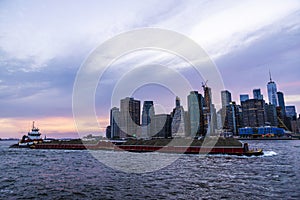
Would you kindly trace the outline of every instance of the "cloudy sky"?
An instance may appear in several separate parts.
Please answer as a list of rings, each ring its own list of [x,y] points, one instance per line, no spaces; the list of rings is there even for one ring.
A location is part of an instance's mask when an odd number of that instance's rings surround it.
[[[221,75],[225,88],[232,92],[233,99],[239,103],[239,94],[248,93],[251,97],[253,88],[261,88],[267,102],[266,84],[269,80],[268,74],[271,69],[273,79],[277,84],[278,90],[284,92],[287,105],[295,105],[300,113],[300,1],[189,1],[180,0],[164,1],[152,0],[140,1],[136,0],[118,1],[54,1],[16,1],[0,1],[0,138],[19,137],[30,128],[31,121],[35,120],[42,133],[50,137],[77,137],[72,111],[72,100],[73,86],[78,70],[94,49],[107,40],[121,33],[139,28],[152,27],[172,30],[187,36],[196,42],[204,49],[215,64]],[[193,89],[198,90],[202,93],[201,85],[202,79],[195,76],[190,66],[176,58],[161,52],[148,51],[125,56],[108,69],[102,79],[104,84],[98,87],[96,94],[96,112],[101,127],[99,132],[103,132],[108,122],[110,102],[110,93],[113,88],[112,83],[117,82],[124,70],[145,62],[166,65],[175,68],[192,82]],[[156,109],[162,112],[170,112],[174,104],[174,95],[166,88],[155,85],[147,85],[138,89],[132,96],[141,100],[152,99],[157,103]],[[214,96],[217,107],[220,96]],[[208,80],[208,84],[214,80]],[[163,95],[157,95],[160,91]]]

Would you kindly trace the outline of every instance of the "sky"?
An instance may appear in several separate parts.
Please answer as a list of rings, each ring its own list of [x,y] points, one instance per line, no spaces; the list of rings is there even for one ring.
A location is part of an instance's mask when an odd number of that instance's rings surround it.
[[[223,80],[224,88],[231,92],[234,101],[239,102],[239,95],[246,93],[252,97],[252,90],[259,87],[268,103],[266,84],[269,80],[269,69],[272,74],[272,79],[276,82],[278,90],[284,92],[286,105],[295,105],[300,114],[300,1],[289,0],[285,1],[229,1],[168,0],[162,1],[157,0],[95,1],[46,1],[29,0],[25,1],[9,1],[1,0],[0,6],[0,138],[20,137],[30,129],[32,121],[36,121],[36,125],[41,129],[42,134],[48,137],[78,137],[73,117],[72,106],[73,85],[78,71],[82,65],[95,49],[104,42],[119,34],[136,29],[150,27],[172,30],[190,38],[202,47],[216,66]],[[197,77],[189,64],[174,56],[165,52],[155,51],[145,51],[125,55],[110,66],[101,79],[95,95],[95,110],[100,127],[99,130],[90,129],[94,134],[102,134],[109,122],[109,110],[112,105],[110,99],[113,86],[120,78],[122,74],[143,64],[160,64],[173,67],[191,82],[193,89],[203,93],[200,83],[206,80]],[[174,95],[168,88],[153,84],[142,86],[134,92],[133,97],[142,100],[154,99],[156,112],[169,113],[174,106]],[[215,105],[219,107],[220,95],[214,95]],[[186,96],[181,98],[185,107]],[[207,80],[209,85],[214,80]]]

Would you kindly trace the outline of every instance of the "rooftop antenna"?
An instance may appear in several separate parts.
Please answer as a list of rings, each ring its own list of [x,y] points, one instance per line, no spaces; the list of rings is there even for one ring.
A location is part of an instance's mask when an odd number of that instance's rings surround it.
[[[204,90],[207,86],[207,84],[208,80],[204,81],[206,82],[202,82],[202,86]]]
[[[269,72],[270,82],[272,82],[271,72],[269,68]]]

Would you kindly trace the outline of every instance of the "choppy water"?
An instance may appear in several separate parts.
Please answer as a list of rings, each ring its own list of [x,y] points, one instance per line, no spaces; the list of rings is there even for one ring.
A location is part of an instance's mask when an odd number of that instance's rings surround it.
[[[201,157],[194,155],[183,155],[169,165],[157,171],[139,174],[135,173],[127,173],[110,168],[97,160],[87,151],[43,150],[17,149],[9,149],[10,142],[0,140],[0,199],[129,199],[245,199],[300,199],[300,140],[296,141],[248,141],[251,148],[262,147],[266,154],[260,157],[245,157],[216,155]],[[97,151],[102,154],[101,159],[109,160],[122,154],[133,156],[137,154],[125,152],[119,152]],[[144,162],[150,165],[148,153],[144,158]],[[172,154],[162,154],[167,160]]]

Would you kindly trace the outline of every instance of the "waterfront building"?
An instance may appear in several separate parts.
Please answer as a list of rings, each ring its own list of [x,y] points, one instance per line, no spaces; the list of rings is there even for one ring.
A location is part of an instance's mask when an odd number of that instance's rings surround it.
[[[140,127],[140,101],[133,98],[126,97],[125,99],[121,99],[120,104],[120,138],[133,137],[140,137],[141,132]]]
[[[256,99],[263,100],[263,95],[261,93],[261,89],[253,89],[253,99]]]
[[[279,92],[281,91],[277,92],[278,103],[281,108],[282,114],[284,116],[286,116],[285,103],[284,96],[283,92]]]
[[[120,136],[120,127],[119,129],[120,121],[120,113],[119,108],[113,107],[110,111],[110,120],[111,134],[111,138],[119,138]]]
[[[268,96],[269,102],[270,103],[276,106],[278,106],[277,93],[277,88],[276,83],[272,80],[271,73],[269,73],[270,75],[270,80],[267,85]]]
[[[184,114],[185,118],[184,117],[185,121],[185,136],[188,137],[192,134],[189,133],[191,133],[190,129],[190,125],[189,112],[188,111],[184,111],[185,115]]]
[[[192,137],[197,136],[204,133],[204,128],[203,103],[204,99],[203,96],[196,91],[191,91],[187,98],[188,102],[188,108],[189,130],[189,134],[188,135]]]
[[[254,99],[250,99],[243,102],[242,103],[242,116],[243,126],[246,127],[257,127],[264,126],[265,124],[266,119],[265,112],[265,107],[264,109],[265,104],[264,100]]]
[[[300,114],[298,118],[299,119],[292,120],[291,122],[291,126],[292,132],[296,133],[300,133]]]
[[[215,127],[219,130],[223,129],[223,124],[224,120],[222,116],[224,114],[222,113],[223,111],[222,107],[221,109],[217,111],[216,116],[217,114],[217,127]]]
[[[171,115],[167,114],[157,114],[152,117],[151,126],[151,132],[152,138],[169,138],[172,136],[171,129],[171,124],[172,120],[171,119]]]
[[[222,108],[224,108],[230,104],[231,101],[232,103],[232,99],[231,94],[228,90],[223,90],[225,91],[221,91],[221,96]]]
[[[217,124],[216,110],[213,104],[212,103],[212,95],[211,88],[210,88],[205,84],[202,85],[204,92],[204,103],[203,107],[204,123],[204,135],[209,135],[213,133],[215,133],[215,129]]]
[[[276,106],[272,104],[267,104],[266,102],[265,107],[266,119],[266,123],[267,123],[272,126],[276,126],[276,127],[278,126],[278,122],[277,115]]]
[[[284,129],[276,127],[268,126],[264,126],[262,127],[250,127],[240,128],[239,131],[239,136],[245,138],[254,138],[271,137],[280,137],[284,136]]]
[[[183,106],[180,105],[180,98],[178,97],[176,97],[175,103],[176,107],[173,110],[172,114],[172,118],[171,129],[172,137],[185,137],[186,131],[186,115]]]
[[[154,109],[153,101],[144,101],[143,105],[142,116],[142,137],[145,138],[149,137],[150,135],[150,128],[149,124],[151,123],[151,120],[154,115],[155,114]]]
[[[286,116],[294,120],[297,118],[296,107],[294,106],[287,106],[285,107],[286,111]]]
[[[240,104],[243,104],[241,103],[247,100],[249,100],[249,95],[247,94],[241,94],[240,97]]]
[[[226,111],[223,128],[225,130],[228,132],[232,132],[234,135],[238,135],[238,131],[242,126],[241,119],[242,121],[241,109],[239,105],[235,105],[237,104],[235,102],[231,102],[230,104],[226,106]]]

